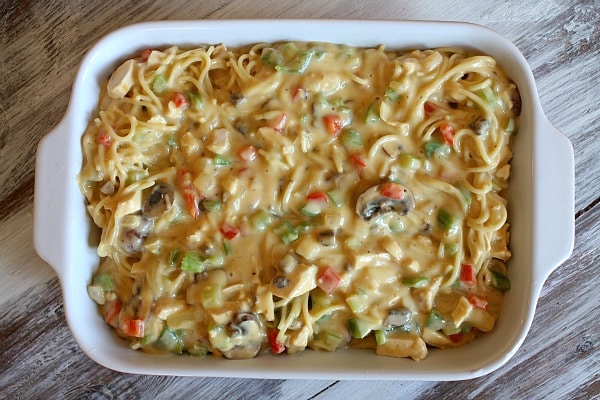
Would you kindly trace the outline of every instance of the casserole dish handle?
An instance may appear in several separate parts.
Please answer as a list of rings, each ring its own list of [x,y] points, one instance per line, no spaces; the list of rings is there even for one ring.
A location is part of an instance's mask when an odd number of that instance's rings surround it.
[[[36,160],[34,203],[34,246],[39,256],[43,259],[58,273],[58,267],[65,265],[66,250],[69,230],[64,226],[69,209],[68,186],[75,183],[69,176],[68,161],[66,155],[68,128],[67,118],[64,118],[55,128],[40,141],[37,151]]]
[[[564,262],[571,255],[574,245],[575,228],[574,211],[574,153],[572,145],[568,138],[551,124],[542,113],[538,122],[542,135],[537,135],[534,144],[536,163],[538,170],[534,170],[535,194],[536,198],[535,219],[536,226],[534,230],[539,236],[534,238],[536,259],[534,263],[536,267],[534,272],[540,287],[554,269]]]

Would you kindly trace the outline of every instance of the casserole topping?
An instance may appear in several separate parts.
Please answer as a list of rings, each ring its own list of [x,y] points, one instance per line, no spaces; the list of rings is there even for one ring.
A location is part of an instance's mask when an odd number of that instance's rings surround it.
[[[98,251],[101,263],[88,288],[89,296],[98,303],[105,321],[136,350],[223,356],[229,358],[250,358],[270,349],[274,354],[299,352],[307,348],[330,351],[348,347],[373,348],[377,354],[422,359],[431,347],[444,348],[465,345],[482,332],[491,331],[501,311],[503,292],[510,288],[505,261],[510,258],[506,200],[511,157],[510,142],[519,125],[521,104],[517,89],[493,58],[454,48],[402,51],[321,43],[288,42],[255,45],[232,49],[223,45],[184,49],[176,47],[147,50],[118,67],[103,87],[97,112],[82,138],[83,166],[77,179],[94,223],[102,230]]]

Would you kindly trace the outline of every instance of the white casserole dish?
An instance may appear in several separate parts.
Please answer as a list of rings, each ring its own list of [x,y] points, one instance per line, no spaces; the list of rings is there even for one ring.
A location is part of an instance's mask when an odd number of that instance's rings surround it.
[[[129,26],[114,32],[97,43],[84,59],[74,84],[69,108],[63,120],[39,145],[36,168],[34,238],[36,251],[57,271],[62,286],[66,318],[73,335],[84,352],[97,362],[111,369],[130,373],[261,378],[456,380],[474,378],[498,369],[513,356],[523,341],[530,327],[541,288],[551,271],[567,259],[572,251],[574,239],[574,156],[570,141],[548,122],[541,108],[532,73],[525,59],[514,45],[498,34],[484,27],[464,23],[430,22],[290,20],[197,21],[155,22]],[[125,341],[120,340],[98,314],[96,304],[88,297],[86,288],[98,263],[96,248],[98,233],[85,210],[84,198],[78,190],[76,179],[82,160],[80,139],[97,106],[100,84],[122,60],[144,49],[171,45],[188,46],[223,43],[231,47],[250,43],[281,40],[326,41],[361,46],[384,44],[391,49],[404,49],[455,46],[477,50],[495,57],[519,87],[523,105],[520,130],[513,144],[514,155],[509,195],[512,258],[508,265],[512,289],[506,293],[504,309],[494,330],[462,348],[432,351],[423,361],[376,356],[373,352],[353,350],[332,353],[308,351],[291,356],[276,356],[266,353],[252,360],[228,360],[220,358],[197,358],[189,356],[157,356],[129,350]]]

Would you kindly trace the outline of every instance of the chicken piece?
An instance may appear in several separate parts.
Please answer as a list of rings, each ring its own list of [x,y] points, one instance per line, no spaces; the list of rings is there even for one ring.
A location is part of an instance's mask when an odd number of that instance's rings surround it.
[[[107,93],[112,98],[119,99],[125,97],[134,84],[133,73],[135,62],[132,58],[125,62],[115,70],[107,84]]]

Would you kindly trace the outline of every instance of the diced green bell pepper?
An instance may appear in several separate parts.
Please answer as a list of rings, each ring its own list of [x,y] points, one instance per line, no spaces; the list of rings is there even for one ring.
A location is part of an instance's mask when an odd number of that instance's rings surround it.
[[[506,276],[499,272],[495,271],[490,271],[491,273],[491,283],[490,281],[491,286],[495,288],[504,292],[509,290],[511,285],[510,284],[510,280]]]

